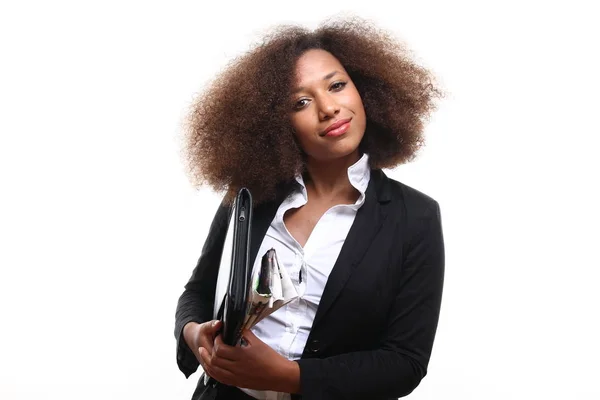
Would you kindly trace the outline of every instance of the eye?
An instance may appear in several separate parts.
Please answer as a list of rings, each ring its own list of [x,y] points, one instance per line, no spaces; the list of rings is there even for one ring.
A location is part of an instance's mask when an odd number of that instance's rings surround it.
[[[347,84],[347,82],[343,81],[339,81],[334,83],[329,88],[335,91],[337,91],[342,90]]]
[[[309,100],[305,98],[297,101],[293,106],[294,110],[299,110],[303,108],[307,105],[308,101]]]

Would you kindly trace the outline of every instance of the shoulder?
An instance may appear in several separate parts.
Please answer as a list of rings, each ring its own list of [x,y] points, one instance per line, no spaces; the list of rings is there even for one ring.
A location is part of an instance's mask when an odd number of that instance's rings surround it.
[[[378,182],[379,189],[378,190],[379,196],[389,202],[389,206],[397,213],[400,213],[407,217],[420,217],[439,212],[439,204],[437,200],[421,191],[397,180],[390,178],[381,170],[373,171]]]
[[[393,224],[402,232],[402,236],[406,238],[409,242],[415,243],[424,238],[429,238],[437,240],[442,236],[442,222],[440,208],[438,201],[429,195],[408,185],[393,179],[389,178],[383,174],[383,180],[387,186],[388,198],[386,214],[388,219],[391,218]]]

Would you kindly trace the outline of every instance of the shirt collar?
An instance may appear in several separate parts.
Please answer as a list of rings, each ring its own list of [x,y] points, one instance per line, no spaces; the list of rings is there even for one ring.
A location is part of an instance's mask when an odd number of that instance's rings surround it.
[[[368,162],[369,156],[365,152],[359,160],[348,168],[347,173],[351,185],[359,191],[360,195],[353,207],[357,209],[364,203],[366,190],[368,186],[370,178],[370,167]],[[302,176],[298,175],[295,179],[301,185],[301,189],[305,202],[307,199],[306,187]]]

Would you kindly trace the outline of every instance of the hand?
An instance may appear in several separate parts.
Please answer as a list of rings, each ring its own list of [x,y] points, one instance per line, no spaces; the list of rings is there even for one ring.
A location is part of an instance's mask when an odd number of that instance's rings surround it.
[[[200,364],[202,364],[202,360],[200,355],[199,348],[205,348],[212,352],[213,350],[213,343],[221,327],[222,323],[221,321],[214,320],[199,324],[195,322],[191,322],[185,325],[183,331],[183,336],[186,343],[193,353]]]
[[[212,350],[201,346],[199,350],[201,358],[201,365],[208,375],[220,382],[228,385],[259,390],[271,390],[289,393],[298,393],[300,388],[299,380],[300,372],[298,364],[283,357],[255,336],[249,329],[242,334],[246,345],[233,347],[224,344],[220,335],[216,337]]]

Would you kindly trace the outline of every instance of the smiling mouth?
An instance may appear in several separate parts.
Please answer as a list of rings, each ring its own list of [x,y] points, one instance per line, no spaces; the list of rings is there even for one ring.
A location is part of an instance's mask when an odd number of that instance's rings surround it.
[[[338,136],[346,132],[349,128],[351,120],[351,118],[347,118],[347,119],[340,120],[330,125],[326,130],[322,132],[320,136],[324,137],[327,136]]]
[[[337,126],[336,128],[328,130],[323,137],[336,137],[341,136],[347,133],[350,127],[350,121],[349,121]]]

